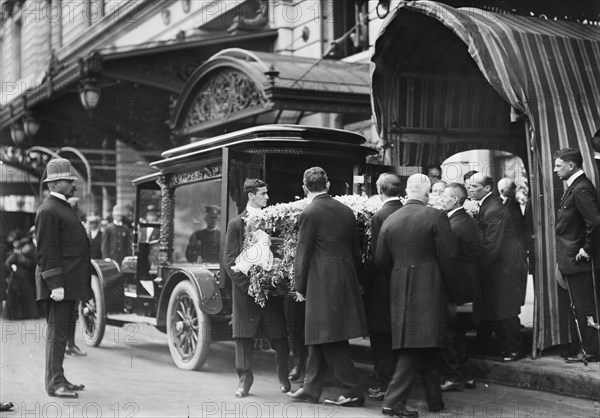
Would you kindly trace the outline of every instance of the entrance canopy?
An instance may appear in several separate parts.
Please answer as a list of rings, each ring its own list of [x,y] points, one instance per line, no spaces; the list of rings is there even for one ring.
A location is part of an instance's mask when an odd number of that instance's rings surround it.
[[[523,143],[521,156],[529,161],[530,189],[535,221],[536,247],[536,308],[534,324],[534,351],[567,341],[570,322],[554,277],[555,263],[554,211],[564,187],[553,173],[553,152],[561,148],[570,147],[581,149],[584,160],[584,169],[598,186],[600,180],[591,141],[600,124],[600,28],[573,22],[555,21],[489,12],[472,8],[455,8],[431,1],[415,2],[402,2],[384,23],[375,45],[372,61],[372,97],[378,132],[385,141],[415,126],[425,129],[437,129],[446,136],[438,135],[439,140],[457,152],[475,148],[464,132],[475,131],[476,141],[487,142],[485,148],[510,150],[511,137]],[[428,118],[426,103],[444,104],[444,109]],[[430,79],[441,80],[432,88],[421,88]],[[452,82],[459,92],[453,96],[447,92]],[[424,165],[427,156],[422,152],[416,165]],[[522,124],[510,123],[523,119],[528,130],[523,134]],[[456,126],[461,128],[460,135],[451,135]],[[418,81],[411,84],[403,82],[407,77]],[[491,138],[508,129],[509,134]],[[486,94],[491,87],[496,97]],[[514,131],[514,126],[521,126],[520,131]]]
[[[231,48],[217,53],[195,71],[186,82],[178,98],[170,120],[171,127],[178,135],[186,137],[195,136],[205,137],[257,125],[276,123],[300,123],[303,117],[312,113],[337,113],[346,115],[345,122],[368,119],[371,113],[369,77],[369,65],[328,60],[307,58]]]

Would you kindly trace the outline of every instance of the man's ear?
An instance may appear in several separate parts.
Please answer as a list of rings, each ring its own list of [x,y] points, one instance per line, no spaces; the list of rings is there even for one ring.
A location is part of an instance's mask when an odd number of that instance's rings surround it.
[[[327,181],[326,186],[326,190],[329,191],[330,187],[330,183],[331,182]]]

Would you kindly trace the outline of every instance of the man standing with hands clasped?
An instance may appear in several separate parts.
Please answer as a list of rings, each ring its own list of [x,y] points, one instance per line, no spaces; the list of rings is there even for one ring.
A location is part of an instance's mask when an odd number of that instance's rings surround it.
[[[50,191],[50,195],[40,206],[36,214],[35,225],[37,244],[36,255],[38,267],[36,273],[37,300],[44,302],[46,317],[48,328],[46,346],[46,362],[45,381],[47,393],[51,396],[70,398],[78,398],[77,391],[83,390],[84,385],[70,383],[64,375],[63,363],[68,337],[75,325],[72,314],[78,300],[86,300],[91,293],[90,258],[90,248],[86,231],[68,202],[68,198],[72,197],[76,189],[74,182],[75,178],[70,162],[66,159],[58,158],[50,161],[47,166],[47,176],[45,180]]]
[[[580,151],[567,147],[556,152],[554,156],[555,162],[554,171],[560,179],[566,182],[567,188],[558,208],[556,220],[556,242],[558,267],[565,280],[567,289],[576,315],[575,320],[580,346],[579,352],[566,358],[566,362],[579,362],[598,361],[599,350],[598,307],[598,283],[594,283],[594,275],[600,261],[600,214],[595,187],[581,169],[583,160]]]
[[[381,226],[376,249],[376,263],[381,270],[390,273],[390,301],[392,342],[395,358],[395,369],[383,401],[382,414],[408,418],[418,417],[418,412],[405,408],[415,377],[420,376],[428,407],[431,412],[444,410],[438,364],[448,300],[454,300],[454,289],[453,285],[457,263],[457,243],[446,214],[436,209],[426,206],[431,185],[429,178],[423,174],[414,174],[408,178],[406,187],[407,199],[403,207],[390,215]]]
[[[328,193],[330,184],[324,170],[319,167],[311,167],[304,172],[303,187],[310,202],[298,217],[299,228],[296,257],[294,265],[296,294],[299,300],[306,300],[305,333],[305,343],[308,347],[304,387],[288,395],[296,401],[317,403],[323,389],[328,365],[342,385],[342,393],[334,400],[325,400],[326,403],[344,406],[363,406],[365,399],[360,387],[359,377],[350,356],[348,339],[367,335],[365,314],[357,274],[357,264],[360,260],[360,255],[355,216],[350,208],[334,199]]]

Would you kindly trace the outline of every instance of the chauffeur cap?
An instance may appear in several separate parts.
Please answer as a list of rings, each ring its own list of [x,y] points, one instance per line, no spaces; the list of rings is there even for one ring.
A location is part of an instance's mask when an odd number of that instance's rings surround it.
[[[62,158],[56,158],[49,161],[46,168],[47,175],[45,180],[43,181],[44,183],[49,182],[61,180],[75,180],[77,179],[73,173],[73,169],[69,160]]]

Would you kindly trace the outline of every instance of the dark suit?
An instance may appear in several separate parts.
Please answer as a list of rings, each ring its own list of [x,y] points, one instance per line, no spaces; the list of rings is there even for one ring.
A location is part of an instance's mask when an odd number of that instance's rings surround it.
[[[521,240],[521,236],[520,232],[522,228],[523,224],[523,218],[520,207],[517,201],[513,198],[509,196],[502,203],[507,209],[513,224],[513,228],[517,234],[517,239]],[[525,243],[521,241],[522,246],[525,246]]]
[[[90,244],[90,258],[93,259],[101,259],[102,257],[101,249],[102,237],[102,231],[98,230],[98,232],[94,238],[91,237],[91,232],[89,236]]]
[[[446,379],[455,382],[461,382],[469,379],[464,376],[465,370],[464,366],[467,359],[465,328],[460,316],[457,315],[456,306],[462,304],[472,302],[476,289],[480,287],[478,262],[481,255],[481,250],[482,235],[474,219],[463,208],[459,208],[449,216],[449,220],[452,232],[456,235],[459,254],[459,268],[460,274],[455,275],[455,280],[452,285],[456,290],[456,303],[450,303],[448,307],[444,345],[441,355],[441,370]]]
[[[124,221],[121,226],[114,223],[109,224],[105,229],[102,235],[101,247],[102,257],[105,258],[109,258],[114,260],[120,264],[125,257],[131,253],[131,245],[132,241],[131,234],[131,230]]]
[[[389,296],[390,282],[389,275],[379,270],[375,264],[376,245],[381,227],[387,217],[403,206],[399,199],[386,201],[371,219],[371,240],[366,277],[364,282],[365,292],[364,296],[368,328],[375,373],[381,386],[382,391],[386,390],[393,374],[394,363],[393,359],[391,333],[390,305]]]
[[[90,256],[89,241],[84,228],[69,203],[51,195],[38,208],[35,221],[37,242],[36,257],[38,267],[36,271],[37,300],[44,301],[48,326],[46,345],[46,372],[45,376],[46,390],[50,394],[68,383],[62,366],[68,337],[75,325],[72,316],[77,301],[86,299],[91,295]],[[50,298],[51,290],[64,287],[64,301],[56,302]]]
[[[298,219],[299,230],[296,257],[294,265],[296,290],[306,297],[305,341],[309,348],[304,391],[317,398],[322,392],[328,364],[343,387],[342,395],[349,397],[362,397],[358,375],[350,357],[348,339],[367,335],[365,314],[357,274],[357,267],[360,260],[360,253],[355,216],[350,208],[325,193],[316,196],[308,206],[303,210]]]
[[[474,302],[474,315],[482,320],[479,327],[477,345],[482,348],[489,344],[489,339],[493,331],[504,345],[503,350],[510,352],[521,352],[523,347],[520,332],[520,322],[518,316],[525,299],[527,272],[525,252],[518,238],[509,213],[505,206],[494,195],[489,195],[481,204],[477,222],[483,234],[483,251],[480,264],[481,274],[481,298],[476,298]]]
[[[398,405],[405,404],[416,376],[420,374],[427,402],[430,409],[441,406],[442,400],[438,370],[438,357],[442,342],[445,314],[449,296],[448,292],[453,292],[452,284],[456,273],[457,255],[457,243],[445,213],[426,206],[423,202],[411,199],[406,202],[404,207],[390,215],[382,225],[376,248],[376,264],[390,275],[391,325],[393,347],[396,357],[396,367],[382,406],[397,409]]]
[[[557,212],[556,225],[556,237],[558,267],[569,285],[576,310],[583,341],[583,346],[587,354],[599,355],[598,332],[594,328],[587,326],[587,317],[592,316],[598,324],[595,307],[592,277],[592,263],[588,261],[576,261],[575,257],[582,247],[593,259],[594,266],[597,270],[600,262],[600,211],[598,206],[596,189],[584,174],[575,179],[562,198]]]
[[[244,212],[230,221],[227,229],[224,262],[227,273],[232,282],[233,316],[232,322],[236,353],[235,363],[241,386],[249,389],[253,381],[253,375],[251,370],[254,347],[252,338],[270,338],[272,347],[276,350],[278,380],[283,384],[288,382],[288,365],[289,349],[287,337],[282,298],[278,297],[273,297],[267,300],[264,308],[257,304],[252,297],[248,295],[249,281],[248,277],[240,272],[235,272],[231,269],[235,264],[236,257],[241,253],[244,242],[244,221],[248,212]]]

